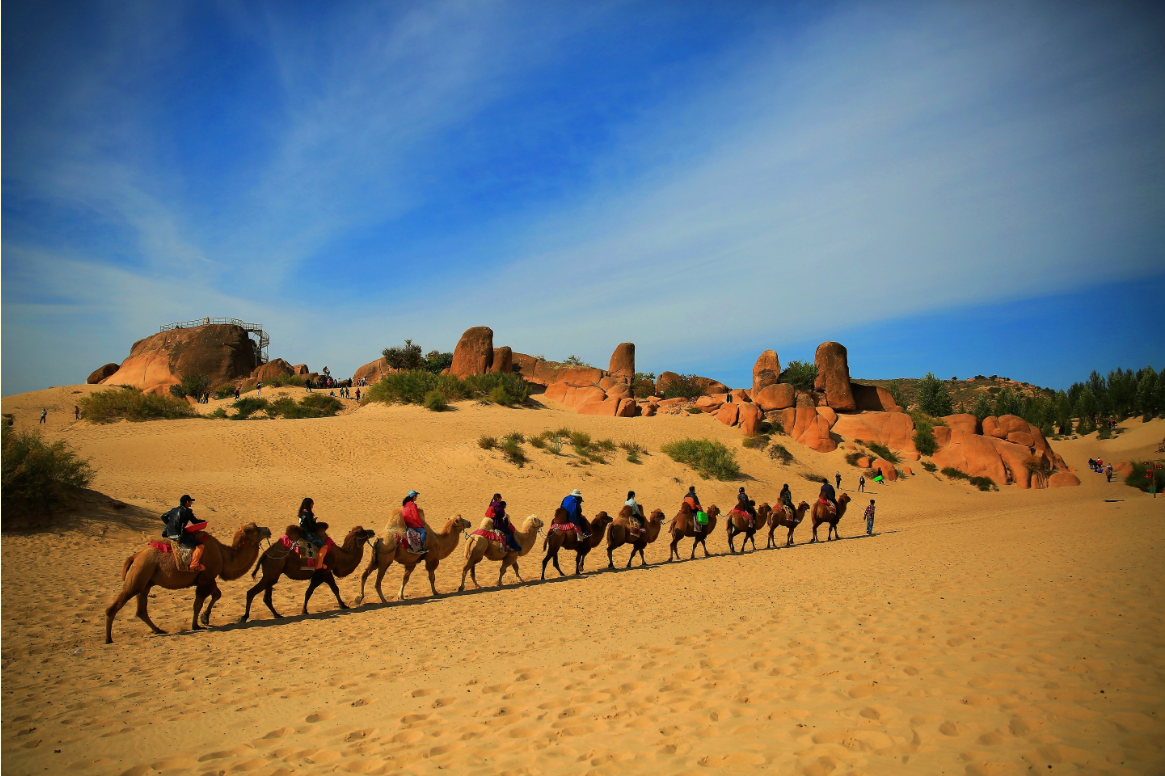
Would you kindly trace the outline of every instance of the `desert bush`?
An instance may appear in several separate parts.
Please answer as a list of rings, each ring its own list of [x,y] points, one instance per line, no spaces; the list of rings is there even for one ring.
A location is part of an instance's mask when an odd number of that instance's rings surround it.
[[[1042,482],[1046,482],[1050,476],[1053,468],[1051,462],[1046,458],[1042,456],[1030,456],[1023,461],[1024,468],[1030,475],[1036,477]]]
[[[267,378],[263,382],[265,387],[304,387],[306,383],[306,378],[299,375],[276,374]],[[233,385],[232,387],[232,395],[233,393]]]
[[[227,414],[225,408],[220,406],[206,416],[205,417],[220,419],[224,419],[227,418]]]
[[[488,373],[479,375],[473,375],[460,380],[451,376],[445,376],[459,382],[464,393],[463,398],[481,398],[499,405],[508,406],[526,404],[531,392],[531,386],[520,375],[512,373]]]
[[[742,443],[745,448],[763,451],[769,443],[770,437],[764,433],[749,437],[745,437]]]
[[[971,478],[967,474],[953,467],[944,467],[940,472],[949,479],[968,480]]]
[[[453,356],[453,352],[442,352],[435,350],[426,353],[425,362],[422,366],[423,370],[433,373],[439,373],[452,366]]]
[[[780,374],[779,381],[793,385],[796,391],[807,392],[813,390],[817,372],[815,363],[795,360],[790,362]]]
[[[934,473],[937,469],[937,465],[932,462],[926,461],[922,461],[921,464],[924,470]]]
[[[903,408],[907,407],[908,403],[902,390],[900,381],[896,380],[892,380],[887,386],[887,390],[896,404]]]
[[[1107,422],[1102,422],[1099,426],[1097,432],[1097,439],[1112,439],[1113,434]]]
[[[578,356],[571,354],[561,363],[570,366],[576,366],[593,368],[592,365],[586,362]]]
[[[850,452],[845,455],[846,463],[857,468],[858,463],[858,459],[865,456],[865,453],[858,451]]]
[[[425,359],[422,355],[422,350],[421,346],[413,343],[411,339],[406,339],[403,346],[393,347],[388,347],[382,350],[382,354],[388,366],[399,371],[406,371],[419,370],[425,364]]]
[[[934,454],[937,448],[937,444],[933,432],[933,426],[929,419],[920,418],[915,419],[915,431],[913,440],[916,448],[920,454],[929,456]]]
[[[695,415],[704,413],[702,409],[695,407],[686,407],[686,413]]]
[[[611,438],[607,438],[599,440],[594,443],[594,447],[599,450],[605,452],[612,452],[617,448],[617,444]]]
[[[900,462],[900,457],[886,446],[875,442],[868,442],[867,447],[880,458],[892,464],[896,464]]]
[[[647,453],[646,448],[635,442],[622,441],[618,444],[619,448],[630,454],[641,455]]]
[[[85,419],[93,423],[107,423],[122,419],[137,422],[151,420],[192,418],[198,413],[186,400],[167,395],[147,394],[133,387],[98,392],[82,398],[78,402]]]
[[[514,431],[507,434],[503,437],[503,442],[513,442],[516,444],[521,444],[526,442],[526,437],[522,432]]]
[[[423,406],[432,411],[444,411],[448,405],[446,398],[440,391],[434,390],[425,394],[422,400]]]
[[[664,399],[681,398],[690,399],[705,395],[706,391],[704,380],[694,374],[680,374],[666,386],[663,395]]]
[[[530,444],[536,448],[541,449],[545,449],[548,441],[552,436],[552,432],[548,431],[544,431],[529,438]]]
[[[5,424],[2,429],[2,446],[0,487],[3,503],[2,513],[6,519],[17,513],[42,514],[50,511],[62,501],[72,489],[87,487],[91,483],[94,472],[88,460],[80,457],[61,439],[47,444],[37,431],[19,432]]]
[[[228,398],[232,396],[235,388],[234,384],[230,383],[225,383],[227,384],[220,385],[213,393],[214,398],[220,400]]]
[[[505,437],[499,447],[504,458],[508,461],[522,468],[528,459],[517,441],[510,437]]]
[[[470,376],[464,379],[451,375],[441,375],[422,370],[386,374],[380,381],[369,387],[363,401],[423,405],[427,394],[437,391],[448,401],[453,401],[475,398],[507,406],[524,403],[530,396],[530,386],[519,375],[495,373]]]
[[[739,475],[739,466],[736,461],[734,452],[730,450],[721,442],[707,439],[694,439],[688,438],[668,443],[661,447],[661,451],[676,461],[691,466],[704,479],[716,479],[722,481],[735,480]]]
[[[495,437],[484,434],[478,437],[477,444],[482,449],[489,450],[497,447],[498,442]]]
[[[631,384],[632,393],[635,398],[649,398],[655,394],[655,385],[656,375],[652,373],[635,372]]]
[[[794,457],[784,445],[774,443],[769,450],[769,454],[771,458],[781,463],[786,465],[794,461]]]
[[[1125,477],[1125,484],[1137,488],[1145,492],[1149,492],[1150,486],[1155,484],[1154,493],[1160,494],[1165,487],[1165,469],[1155,470],[1151,468],[1155,462],[1136,461],[1132,463],[1132,471]]]
[[[178,384],[170,386],[169,390],[171,395],[180,399],[189,396],[197,398],[201,397],[203,393],[208,391],[210,384],[210,378],[204,374],[195,374],[193,375],[184,376]]]
[[[559,455],[562,453],[563,443],[562,438],[557,436],[549,439],[547,446],[547,452],[548,452],[554,455]]]
[[[787,435],[787,433],[783,426],[783,422],[774,420],[775,421],[769,421],[769,432],[776,435]]]
[[[989,491],[998,490],[997,486],[991,478],[983,476],[978,476],[974,477],[970,477],[968,481],[972,485],[978,488],[978,490],[986,492]]]
[[[638,452],[632,449],[627,455],[626,460],[631,463],[637,464],[641,463]]]
[[[260,397],[244,396],[234,402],[232,406],[236,409],[236,414],[230,418],[233,420],[244,420],[249,418],[251,414],[261,411],[267,411],[270,404],[268,400]]]
[[[305,396],[298,402],[289,397],[280,397],[270,402],[264,409],[269,417],[281,416],[287,419],[295,419],[331,417],[344,408],[343,404],[335,397],[321,393],[313,393]],[[247,397],[238,401],[266,401],[262,399]]]
[[[569,440],[571,444],[577,451],[587,449],[591,443],[591,439],[590,435],[584,432],[572,432],[569,433]]]

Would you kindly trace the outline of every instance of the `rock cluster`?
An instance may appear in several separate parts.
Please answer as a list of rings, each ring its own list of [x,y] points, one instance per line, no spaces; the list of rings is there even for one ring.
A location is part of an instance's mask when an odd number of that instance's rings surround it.
[[[196,374],[206,374],[210,379],[212,387],[249,376],[257,366],[256,350],[246,331],[241,327],[229,324],[210,324],[193,328],[171,330],[158,333],[135,342],[127,359],[112,373],[99,380],[100,384],[127,385],[136,387],[145,392],[166,393],[171,385],[179,383],[183,377]]]
[[[119,368],[119,364],[115,363],[109,363],[92,372],[87,379],[87,384],[97,384],[106,378],[117,372]]]

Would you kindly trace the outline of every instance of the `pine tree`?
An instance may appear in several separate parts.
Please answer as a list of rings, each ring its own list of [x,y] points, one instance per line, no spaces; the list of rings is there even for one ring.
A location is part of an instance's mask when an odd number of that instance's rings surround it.
[[[919,408],[922,412],[932,417],[939,417],[952,414],[953,410],[952,402],[945,383],[934,376],[933,372],[929,372],[918,383],[916,396]]]

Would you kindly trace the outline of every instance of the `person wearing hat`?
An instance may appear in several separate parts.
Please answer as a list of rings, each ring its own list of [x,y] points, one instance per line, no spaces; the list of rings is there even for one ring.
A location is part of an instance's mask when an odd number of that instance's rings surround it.
[[[298,523],[304,534],[304,539],[317,548],[316,570],[325,570],[324,557],[327,553],[328,548],[326,539],[320,535],[314,513],[314,500],[310,498],[303,498],[298,515]]]
[[[567,511],[569,521],[574,527],[580,539],[587,539],[592,535],[584,529],[582,522],[583,517],[581,508],[583,500],[580,490],[576,488],[563,500],[561,507]]]
[[[198,521],[191,508],[195,499],[189,495],[182,495],[179,506],[171,510],[162,516],[165,526],[162,533],[163,537],[169,539],[184,548],[193,550],[189,571],[201,571],[205,568],[200,562],[203,551],[203,547],[196,534],[206,528],[207,523]]]
[[[402,502],[401,514],[408,529],[410,541],[410,552],[414,554],[422,554],[426,552],[425,546],[426,530],[416,505],[416,500],[419,494],[416,490],[410,490]]]
[[[485,516],[492,519],[495,531],[503,535],[508,551],[520,551],[521,547],[517,544],[514,534],[514,529],[506,513],[506,503],[501,497],[501,493],[495,493],[486,511]]]

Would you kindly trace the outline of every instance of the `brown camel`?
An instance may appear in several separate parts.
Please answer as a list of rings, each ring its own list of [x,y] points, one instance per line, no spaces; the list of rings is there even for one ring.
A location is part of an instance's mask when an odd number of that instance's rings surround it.
[[[472,525],[459,515],[448,521],[442,531],[428,530],[423,554],[414,554],[408,550],[408,542],[401,539],[405,536],[405,526],[398,507],[390,516],[385,538],[378,538],[373,546],[370,561],[361,578],[361,591],[354,604],[359,605],[363,602],[366,581],[375,567],[377,571],[375,589],[382,603],[388,603],[382,591],[381,584],[386,571],[394,561],[404,566],[405,570],[398,595],[398,600],[403,600],[405,587],[418,563],[424,560],[433,596],[438,595],[435,586],[435,572],[440,562],[451,554],[458,544],[462,533]],[[425,521],[424,510],[418,509],[421,520]]]
[[[579,539],[575,530],[571,527],[564,530],[554,530],[553,525],[570,525],[567,510],[559,506],[551,523],[552,528],[547,533],[544,543],[546,553],[542,565],[542,579],[545,579],[545,573],[548,563],[552,563],[561,576],[565,576],[558,563],[558,551],[563,548],[576,551],[576,559],[575,576],[583,572],[587,554],[601,543],[607,528],[613,520],[605,511],[600,511],[592,521],[582,516],[581,521],[585,532],[591,535],[586,539]]]
[[[837,530],[837,526],[840,520],[844,515],[850,499],[848,493],[843,493],[838,499],[838,506],[836,514],[831,515],[827,505],[819,500],[813,504],[811,515],[812,519],[813,538],[810,543],[818,542],[817,532],[819,525],[825,523],[829,525],[827,533],[827,540],[832,541],[834,537],[840,539],[840,535]]]
[[[643,553],[646,546],[657,539],[661,530],[664,513],[658,509],[652,511],[646,522],[646,527],[636,536],[631,533],[631,508],[625,505],[619,515],[612,523],[607,534],[607,551],[609,562],[609,568],[615,568],[612,554],[614,550],[626,544],[630,544],[632,548],[626,568],[630,568],[634,557],[638,553],[641,558],[642,565],[647,566]]]
[[[741,553],[743,553],[747,542],[751,541],[755,552],[756,548],[755,534],[764,524],[764,520],[759,513],[754,519],[747,512],[743,512],[733,509],[726,516],[726,528],[730,553],[735,553],[734,542],[734,537],[743,533]]]
[[[695,531],[696,521],[696,515],[685,501],[681,507],[680,511],[669,525],[668,532],[671,536],[669,560],[680,557],[677,548],[678,542],[684,537],[695,539],[689,559],[693,559],[697,546],[703,546],[705,557],[710,557],[706,545],[706,540],[715,528],[720,511],[717,506],[713,505],[706,510],[709,519],[707,524],[700,533]]]
[[[520,576],[517,560],[530,552],[534,545],[537,535],[541,533],[543,521],[535,515],[530,515],[514,533],[515,539],[520,548],[519,551],[508,550],[503,544],[479,535],[471,535],[467,543],[461,583],[458,591],[464,591],[467,573],[476,587],[480,589],[475,573],[476,565],[484,558],[502,563],[498,579],[497,586],[501,585],[507,568],[512,567],[520,582],[524,582]],[[491,518],[484,518],[478,530],[493,532],[493,522]]]
[[[802,501],[795,509],[792,516],[785,507],[780,505],[770,513],[766,513],[766,522],[769,528],[767,538],[766,549],[775,545],[774,532],[777,526],[788,528],[786,547],[793,546],[793,534],[796,527],[802,522],[809,507],[808,503]],[[763,504],[758,510],[758,515],[769,509],[768,504]]]
[[[241,578],[258,555],[260,541],[271,536],[270,529],[250,523],[237,531],[230,545],[224,545],[211,535],[206,538],[201,561],[205,569],[198,572],[178,571],[174,554],[160,552],[149,545],[124,560],[121,576],[124,581],[123,589],[106,610],[106,643],[112,643],[112,625],[117,614],[131,598],[138,597],[136,615],[156,634],[166,633],[153,623],[148,614],[148,599],[151,588],[156,585],[168,589],[180,589],[196,586],[192,628],[198,631],[201,608],[208,595],[211,599],[206,611],[201,613],[201,624],[208,625],[213,606],[221,596],[215,577],[230,581]]]
[[[362,559],[365,544],[375,536],[375,532],[356,525],[347,535],[342,545],[335,545],[326,554],[324,562],[327,568],[321,571],[301,564],[299,554],[279,543],[268,548],[259,559],[252,573],[252,579],[262,568],[263,574],[258,583],[248,590],[246,598],[246,609],[239,622],[248,621],[253,598],[263,590],[263,601],[274,617],[281,618],[280,614],[274,609],[272,598],[273,587],[283,575],[293,580],[310,580],[304,599],[302,614],[308,614],[307,605],[315,589],[321,584],[327,584],[334,594],[341,610],[350,608],[342,601],[335,577],[345,578],[356,570]],[[286,534],[294,544],[302,534],[300,527],[292,525],[286,529]],[[327,524],[317,522],[317,532],[322,535],[327,530]]]

